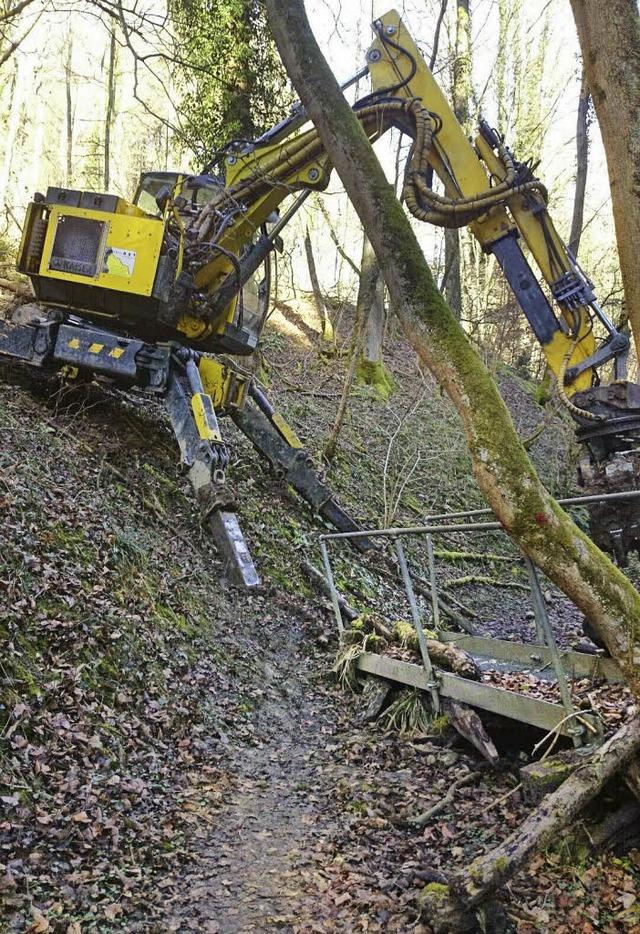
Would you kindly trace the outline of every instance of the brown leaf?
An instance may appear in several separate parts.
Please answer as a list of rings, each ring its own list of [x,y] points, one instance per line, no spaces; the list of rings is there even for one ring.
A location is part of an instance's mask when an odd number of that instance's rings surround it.
[[[91,821],[86,812],[87,811],[82,811],[76,813],[72,815],[72,820],[75,822],[86,823],[90,823]]]
[[[32,912],[33,922],[26,930],[25,934],[44,934],[52,929],[48,920],[39,909],[33,907]]]

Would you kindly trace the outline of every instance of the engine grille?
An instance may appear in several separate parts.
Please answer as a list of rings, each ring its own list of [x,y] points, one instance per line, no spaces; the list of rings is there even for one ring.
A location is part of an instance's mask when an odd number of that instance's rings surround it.
[[[108,223],[71,215],[60,215],[48,265],[50,270],[91,277],[95,277],[98,272],[98,266],[103,250]]]

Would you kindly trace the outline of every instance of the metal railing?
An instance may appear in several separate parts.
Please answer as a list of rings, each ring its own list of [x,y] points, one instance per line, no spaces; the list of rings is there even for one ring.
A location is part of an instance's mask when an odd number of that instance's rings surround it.
[[[336,587],[327,544],[332,541],[382,538],[392,540],[411,614],[434,713],[438,714],[440,707],[438,688],[423,629],[421,613],[416,598],[409,567],[402,542],[403,537],[424,536],[426,544],[434,629],[439,630],[440,620],[435,556],[433,546],[433,534],[463,532],[473,533],[499,531],[507,535],[498,521],[451,521],[494,514],[487,508],[454,513],[442,513],[428,517],[427,524],[419,526],[322,534],[319,539],[327,584],[339,633],[345,632],[338,591]],[[566,718],[575,720],[577,714],[572,701],[565,670],[558,649],[536,567],[529,557],[521,554],[527,572],[538,642],[548,648]],[[601,502],[640,498],[640,491],[558,499],[559,505],[585,505]],[[576,746],[582,745],[585,728],[576,721],[567,731]]]

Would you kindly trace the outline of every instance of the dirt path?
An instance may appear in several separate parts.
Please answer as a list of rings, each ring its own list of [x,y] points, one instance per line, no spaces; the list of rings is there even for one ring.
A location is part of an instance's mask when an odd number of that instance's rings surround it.
[[[256,745],[229,746],[227,765],[231,780],[229,792],[215,819],[194,865],[181,880],[180,894],[170,907],[169,929],[235,934],[273,930],[288,932],[323,930],[315,925],[311,915],[329,915],[318,904],[318,898],[331,899],[329,888],[316,865],[316,847],[338,830],[325,805],[337,778],[335,766],[327,773],[323,768],[327,744],[337,729],[335,701],[310,681],[307,666],[292,644],[275,662],[264,662],[263,701],[254,717]]]

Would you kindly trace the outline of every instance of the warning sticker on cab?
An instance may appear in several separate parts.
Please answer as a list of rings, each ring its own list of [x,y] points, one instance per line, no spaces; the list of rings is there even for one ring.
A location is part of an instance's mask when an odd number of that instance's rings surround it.
[[[125,277],[131,277],[134,269],[137,253],[135,251],[112,247],[108,247],[105,253],[103,271],[105,273]]]

